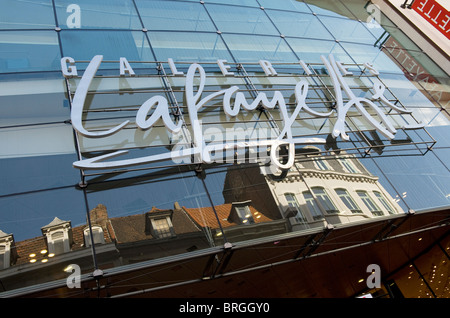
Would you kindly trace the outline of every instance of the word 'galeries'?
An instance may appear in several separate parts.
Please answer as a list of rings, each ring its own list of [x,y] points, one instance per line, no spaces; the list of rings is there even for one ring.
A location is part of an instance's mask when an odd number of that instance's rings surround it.
[[[106,160],[127,153],[126,149],[74,162],[74,167],[82,169],[108,169],[142,164],[171,159],[194,158],[195,163],[209,163],[214,162],[210,152],[238,148],[267,147],[270,151],[270,159],[272,166],[281,169],[288,169],[294,164],[295,144],[323,144],[327,141],[322,138],[303,138],[293,137],[292,127],[301,110],[316,117],[329,117],[336,111],[336,121],[331,132],[334,138],[340,136],[344,140],[349,140],[345,127],[345,118],[350,108],[354,106],[363,117],[381,134],[389,139],[394,139],[396,131],[382,110],[372,101],[379,100],[385,105],[399,113],[412,113],[410,111],[392,104],[384,95],[385,87],[380,81],[375,82],[372,89],[375,93],[370,99],[355,96],[343,76],[353,75],[342,64],[334,59],[333,55],[329,55],[328,59],[321,55],[321,59],[327,70],[333,86],[336,106],[332,111],[323,113],[315,111],[306,105],[306,98],[308,91],[308,82],[301,78],[294,88],[296,103],[292,114],[288,114],[285,99],[280,91],[274,91],[271,101],[264,92],[260,92],[254,100],[249,103],[237,85],[202,96],[206,80],[206,74],[202,66],[196,63],[191,64],[186,74],[177,70],[172,59],[167,60],[174,76],[185,76],[185,99],[191,126],[192,146],[175,148],[170,152],[130,159],[114,160]],[[223,98],[223,111],[229,116],[234,117],[238,115],[241,109],[252,111],[260,107],[279,111],[283,127],[276,138],[242,142],[228,141],[217,143],[211,142],[206,144],[198,114],[207,102],[219,97]],[[72,102],[71,117],[72,127],[84,137],[99,138],[113,135],[128,125],[130,121],[126,120],[111,129],[100,131],[88,131],[83,125],[82,118],[86,97],[91,83],[103,59],[100,54],[92,58],[78,84]],[[182,128],[183,121],[174,122],[170,114],[168,101],[163,95],[157,95],[150,98],[139,107],[136,116],[136,124],[139,129],[147,130],[161,120],[171,134],[178,134]],[[61,60],[62,73],[67,79],[78,75],[74,59],[64,56]],[[120,58],[120,76],[135,76],[134,72],[126,58]],[[267,76],[277,76],[277,72],[269,61],[261,60],[259,63]],[[218,64],[224,76],[234,76],[225,60],[218,60]],[[279,147],[287,147],[288,159],[280,162]],[[369,62],[364,64],[372,76],[379,74]],[[300,61],[300,65],[308,76],[312,74],[304,62]],[[378,118],[372,117],[364,107],[369,107],[377,114]],[[403,128],[410,129],[422,128],[421,125],[408,125]],[[348,98],[344,104],[343,90]]]

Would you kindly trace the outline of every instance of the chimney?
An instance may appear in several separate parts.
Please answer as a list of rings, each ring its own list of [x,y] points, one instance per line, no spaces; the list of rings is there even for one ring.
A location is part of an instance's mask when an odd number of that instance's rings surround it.
[[[96,207],[90,211],[90,215],[91,221],[92,224],[105,225],[106,221],[108,220],[108,216],[106,206],[105,206],[102,204],[98,204],[97,207]]]

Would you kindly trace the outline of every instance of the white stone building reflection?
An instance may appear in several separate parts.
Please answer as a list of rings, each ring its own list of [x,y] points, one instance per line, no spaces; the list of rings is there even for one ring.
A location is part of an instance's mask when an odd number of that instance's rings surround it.
[[[324,227],[328,224],[340,224],[354,222],[363,222],[369,219],[404,212],[398,204],[380,183],[377,176],[372,175],[356,157],[340,151],[339,155],[327,156],[318,155],[320,150],[314,147],[306,147],[293,167],[286,174],[275,178],[267,167],[245,169],[245,171],[233,170],[227,176],[229,186],[224,193],[226,199],[236,201],[251,200],[257,209],[261,211],[267,210],[268,206],[276,206],[282,217],[289,220],[292,232],[315,227]],[[258,186],[239,187],[238,184],[252,184]]]

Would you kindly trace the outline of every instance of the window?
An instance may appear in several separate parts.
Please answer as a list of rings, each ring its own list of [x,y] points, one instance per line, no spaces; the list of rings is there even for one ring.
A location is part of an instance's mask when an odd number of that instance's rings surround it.
[[[72,232],[71,228],[70,221],[63,221],[56,217],[51,223],[46,226],[42,228],[42,234],[46,237],[47,241],[48,248],[48,252],[56,255],[64,253],[70,251],[72,238]]]
[[[101,244],[105,243],[103,232],[103,229],[99,226],[92,226],[92,231],[94,244]],[[84,231],[85,247],[91,246],[92,242],[90,234],[91,234],[89,228],[86,228]]]
[[[51,234],[51,244],[49,244],[49,252],[56,254],[60,254],[65,252],[64,243],[64,235],[63,231],[59,231]]]
[[[348,190],[342,189],[336,189],[335,191],[342,201],[346,206],[352,213],[359,213],[363,212],[361,210],[347,191]]]
[[[374,191],[375,196],[377,197],[380,202],[388,212],[390,214],[395,214],[395,212],[391,206],[387,201],[385,198],[380,192]]]
[[[161,218],[152,218],[151,221],[153,231],[154,235],[158,238],[165,238],[174,236],[174,233],[172,223],[169,217],[163,217]]]
[[[6,259],[6,246],[2,245],[0,245],[0,270],[6,268],[5,264],[6,265],[8,263]]]
[[[351,161],[350,159],[344,158],[340,158],[339,160],[346,171],[350,173],[359,173],[359,172]]]
[[[294,194],[290,193],[286,193],[285,196],[289,208],[289,212],[291,212],[291,211],[295,213],[295,217],[296,221],[303,222],[307,221],[306,220],[300,209],[299,203],[298,202]]]
[[[325,189],[318,187],[314,187],[316,188],[312,188],[313,192],[316,196],[319,201],[327,212],[328,213],[335,213],[339,212],[338,210],[329,197]]]
[[[0,230],[0,270],[5,269],[9,267],[12,261],[12,258],[14,258],[13,253],[14,247],[13,249],[11,248],[14,241],[13,235],[11,234],[9,235]]]
[[[311,193],[308,191],[306,191],[302,193],[305,199],[306,203],[306,204],[314,220],[322,219],[324,217],[323,216],[320,209]]]
[[[383,213],[375,203],[371,199],[366,191],[357,191],[357,193],[369,210],[374,216],[379,216],[383,215]]]
[[[242,225],[243,224],[251,224],[255,223],[255,222],[248,206],[239,206],[241,207],[236,207],[236,211]]]
[[[316,167],[320,170],[331,170],[331,168],[325,160],[321,158],[314,158],[314,162]]]

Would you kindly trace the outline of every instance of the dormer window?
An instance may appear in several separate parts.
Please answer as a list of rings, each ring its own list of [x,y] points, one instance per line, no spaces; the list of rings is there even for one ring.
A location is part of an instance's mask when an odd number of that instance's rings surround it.
[[[69,252],[71,248],[72,236],[72,231],[70,221],[63,221],[56,217],[51,223],[46,226],[41,228],[43,235],[47,238],[48,252],[56,255],[64,253]]]
[[[8,268],[11,264],[12,259],[11,258],[11,248],[14,242],[13,235],[9,235],[5,233],[0,230],[0,270]]]
[[[158,239],[163,238],[168,238],[176,236],[172,222],[173,210],[163,210],[152,208],[152,210],[146,214],[147,221],[146,227],[146,231],[154,237]]]
[[[92,232],[94,244],[104,244],[105,242],[102,226],[94,225],[92,227]],[[83,230],[84,234],[84,238],[85,246],[88,247],[92,245],[91,234],[89,227]]]
[[[151,221],[152,227],[154,234],[157,238],[165,238],[174,236],[173,226],[171,221],[169,217],[163,217],[161,218],[152,218]]]
[[[255,223],[251,212],[248,206],[246,205],[244,206],[237,206],[236,209],[237,214],[239,218],[241,224],[251,224]]]

